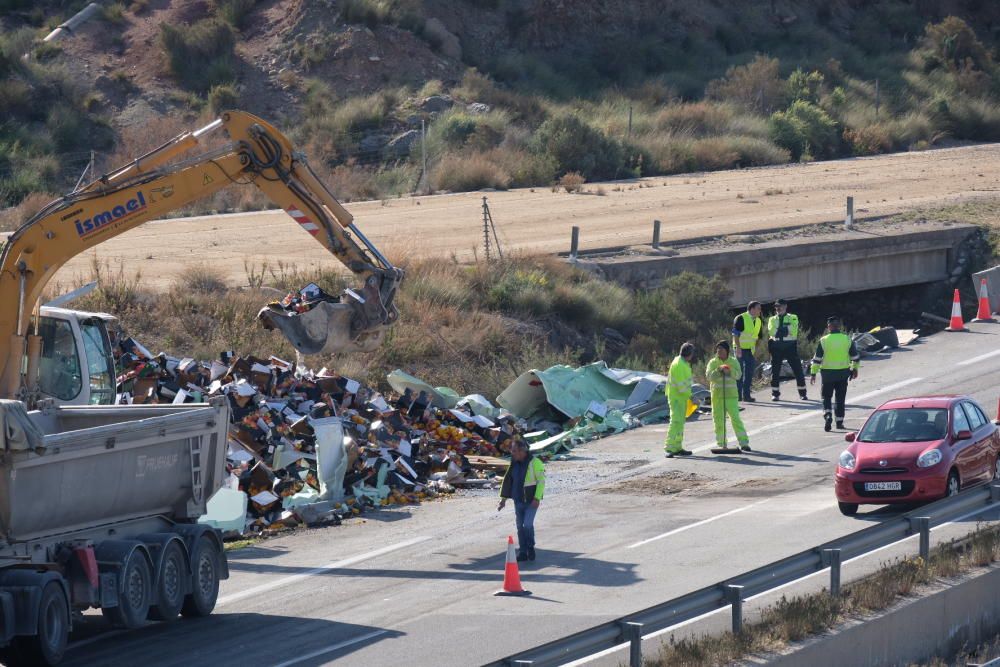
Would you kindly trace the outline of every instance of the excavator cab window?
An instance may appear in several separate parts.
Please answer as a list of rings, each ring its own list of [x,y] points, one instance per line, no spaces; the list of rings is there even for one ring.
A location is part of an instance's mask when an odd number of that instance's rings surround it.
[[[49,317],[40,317],[38,332],[43,340],[38,374],[39,389],[45,394],[66,401],[71,401],[79,395],[82,389],[82,376],[79,356],[70,321]]]
[[[90,389],[89,403],[96,405],[109,405],[114,402],[116,381],[114,361],[106,327],[103,321],[97,318],[92,318],[80,321],[81,333],[84,345],[84,354],[88,369]]]

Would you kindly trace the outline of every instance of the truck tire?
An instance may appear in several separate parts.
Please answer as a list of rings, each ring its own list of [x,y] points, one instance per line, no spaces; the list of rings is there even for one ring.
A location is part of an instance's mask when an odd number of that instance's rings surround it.
[[[218,597],[220,577],[220,552],[215,542],[206,535],[202,535],[197,540],[191,552],[192,592],[186,596],[181,611],[182,615],[186,617],[202,617],[210,615],[214,608]]]
[[[0,653],[0,659],[9,667],[44,665],[48,667],[57,665],[62,659],[68,643],[70,622],[67,601],[62,588],[57,582],[51,581],[42,590],[38,611],[37,635],[18,637],[13,640],[10,646]]]
[[[157,621],[167,621],[175,619],[179,614],[185,598],[185,587],[188,571],[185,555],[180,545],[175,542],[171,542],[166,545],[159,576],[155,584],[156,602],[150,609],[148,618]]]
[[[142,551],[136,549],[131,552],[122,570],[122,590],[119,597],[119,603],[117,607],[102,608],[103,615],[112,625],[119,628],[130,629],[142,626],[145,622],[149,612],[152,588],[150,567]]]

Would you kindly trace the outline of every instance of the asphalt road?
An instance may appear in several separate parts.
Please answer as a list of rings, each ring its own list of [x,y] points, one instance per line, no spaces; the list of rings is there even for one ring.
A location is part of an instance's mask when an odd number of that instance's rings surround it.
[[[844,447],[843,433],[824,434],[817,402],[790,400],[773,405],[762,390],[762,400],[743,412],[755,452],[746,456],[712,457],[711,419],[701,418],[687,425],[687,444],[699,454],[687,459],[663,459],[664,426],[647,427],[577,447],[571,460],[549,463],[549,489],[537,519],[538,561],[520,569],[531,598],[494,598],[501,582],[506,536],[513,531],[513,509],[497,514],[495,491],[469,493],[414,508],[385,510],[340,527],[303,532],[230,553],[231,578],[223,584],[219,607],[211,618],[160,624],[125,633],[106,632],[99,616],[91,616],[72,641],[66,665],[230,665],[272,667],[324,665],[477,665],[640,609],[857,530],[900,511],[873,507],[850,519],[838,513],[832,489],[833,462]],[[887,356],[863,362],[861,378],[850,387],[847,426],[858,428],[871,409],[894,396],[965,392],[995,416],[1000,372],[1000,324],[973,324],[969,333],[942,333]]]

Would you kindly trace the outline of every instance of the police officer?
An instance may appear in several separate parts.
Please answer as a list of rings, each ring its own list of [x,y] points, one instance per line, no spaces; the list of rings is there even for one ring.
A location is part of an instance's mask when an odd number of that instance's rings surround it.
[[[822,396],[825,426],[824,431],[831,432],[831,399],[835,396],[835,405],[836,425],[838,429],[844,429],[844,422],[846,393],[849,379],[857,379],[860,366],[860,356],[853,340],[842,331],[842,320],[836,316],[830,316],[827,321],[829,333],[819,340],[810,368],[811,384],[815,384],[816,373],[821,373],[822,381]]]
[[[774,305],[776,314],[769,318],[767,323],[769,336],[768,347],[772,364],[771,381],[772,401],[778,401],[780,397],[780,376],[783,362],[787,360],[794,375],[800,398],[805,401],[807,397],[805,378],[798,352],[798,345],[799,323],[796,315],[788,313],[787,301],[779,298]]]
[[[747,311],[737,316],[734,320],[732,332],[735,354],[741,367],[741,379],[738,384],[738,390],[739,398],[746,402],[756,402],[751,393],[752,384],[756,364],[754,354],[758,339],[762,337],[761,303],[757,301],[752,301],[748,304]]]

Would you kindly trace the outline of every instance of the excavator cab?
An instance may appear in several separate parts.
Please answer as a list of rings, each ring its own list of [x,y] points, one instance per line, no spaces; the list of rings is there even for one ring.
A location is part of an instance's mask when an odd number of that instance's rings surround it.
[[[59,405],[110,405],[114,403],[116,388],[116,369],[107,325],[115,319],[107,314],[79,312],[60,308],[42,307],[37,329],[41,342],[41,351],[38,362],[37,388],[42,397],[54,399]]]

